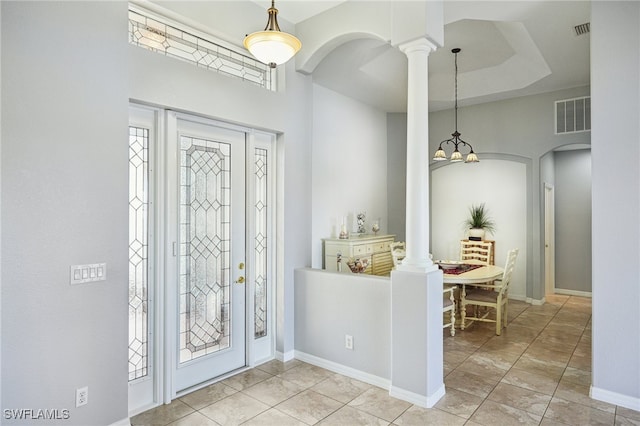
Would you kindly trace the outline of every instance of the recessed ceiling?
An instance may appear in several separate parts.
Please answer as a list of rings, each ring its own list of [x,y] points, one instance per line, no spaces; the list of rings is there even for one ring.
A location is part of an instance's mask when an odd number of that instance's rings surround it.
[[[462,49],[458,56],[458,95],[461,106],[569,88],[589,85],[589,36],[576,36],[572,27],[589,20],[590,7],[588,2],[565,1],[547,2],[476,2],[468,8],[462,7],[462,2],[445,2],[445,15],[452,19],[445,27],[445,45],[429,55],[429,106],[432,111],[453,107],[454,89],[454,56],[450,50],[456,46]],[[352,40],[335,49],[326,56],[313,72],[314,82],[388,112],[402,112],[406,110],[407,77],[406,58],[399,50],[377,40]],[[447,10],[453,6],[454,12]]]
[[[454,1],[444,0],[444,46],[429,54],[429,110],[453,108],[454,76],[452,48],[459,47],[463,51],[458,55],[459,75],[458,97],[461,106],[590,85],[590,34],[577,36],[573,27],[590,21],[590,1]],[[313,71],[312,76],[316,83],[387,112],[406,112],[407,86],[406,56],[388,43],[369,39],[351,39],[328,54]],[[315,16],[340,5],[346,1],[302,0],[275,0],[280,20],[293,24],[312,21]],[[213,28],[212,35],[222,26],[230,34],[236,27],[215,20],[211,17],[219,17],[218,2],[162,1],[161,4]],[[253,6],[250,25],[245,22],[246,29],[258,28],[265,23],[266,9],[271,6],[271,0],[253,0],[249,2],[236,2]],[[364,0],[345,0],[367,7]]]
[[[458,67],[460,73],[464,73],[492,67],[509,59],[515,52],[513,48],[500,32],[494,21],[465,19],[445,25],[446,45],[454,47],[464,46],[464,50],[458,54]],[[450,75],[454,65],[454,56],[448,48],[449,55],[448,62],[442,54],[443,60],[430,60],[429,67],[429,73]]]

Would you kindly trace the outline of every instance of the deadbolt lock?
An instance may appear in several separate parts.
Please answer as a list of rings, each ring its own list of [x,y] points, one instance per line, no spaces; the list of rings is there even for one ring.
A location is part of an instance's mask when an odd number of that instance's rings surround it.
[[[244,262],[241,262],[238,266],[239,269],[242,270],[246,267],[245,266]]]

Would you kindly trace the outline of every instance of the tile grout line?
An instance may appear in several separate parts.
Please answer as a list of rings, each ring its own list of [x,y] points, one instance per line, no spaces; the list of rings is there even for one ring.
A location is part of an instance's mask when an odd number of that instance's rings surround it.
[[[494,402],[496,402],[489,399],[490,396],[508,373],[522,357],[530,347],[532,343],[536,340],[549,325],[564,306],[569,299],[568,297],[558,308],[549,321],[545,325],[536,335],[514,362],[511,366],[502,376],[483,400],[471,414],[465,423],[470,422],[473,416],[487,400]],[[491,336],[459,365],[452,371],[454,371],[474,354],[475,354],[488,342],[495,338],[497,336]],[[512,324],[519,317],[531,307],[527,307],[515,316],[510,322]],[[550,395],[551,397],[545,409],[545,413],[541,416],[540,424],[543,420],[544,416],[553,397],[553,395]],[[557,387],[562,376],[561,376],[554,390],[554,394],[556,393]],[[531,413],[525,410],[522,411],[535,415],[535,413]],[[530,389],[522,388],[530,391],[537,392]]]

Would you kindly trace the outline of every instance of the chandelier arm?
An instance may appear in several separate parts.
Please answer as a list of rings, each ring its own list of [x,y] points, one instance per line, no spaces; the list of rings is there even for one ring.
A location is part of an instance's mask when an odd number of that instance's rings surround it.
[[[459,138],[458,137],[458,141],[457,145],[460,144],[461,144],[470,148],[471,151],[473,151],[473,146],[472,148],[471,144],[470,144],[463,140]]]

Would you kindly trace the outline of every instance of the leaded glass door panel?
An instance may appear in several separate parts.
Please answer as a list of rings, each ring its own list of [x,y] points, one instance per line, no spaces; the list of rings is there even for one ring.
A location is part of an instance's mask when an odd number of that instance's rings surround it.
[[[155,182],[150,172],[156,147],[156,114],[154,110],[131,105],[129,111],[129,277],[128,283],[129,361],[128,375],[129,379],[129,410],[135,412],[154,403],[155,370],[156,360],[154,354],[155,337],[154,332],[155,307],[153,303],[154,293],[154,272],[155,260],[152,254],[155,248],[153,230],[154,216],[150,206],[155,190]]]
[[[170,113],[176,120],[175,156],[177,175],[175,180],[177,231],[175,258],[177,265],[173,293],[176,298],[176,340],[174,390],[178,392],[238,368],[245,366],[246,326],[244,267],[245,239],[245,132],[189,116]]]

